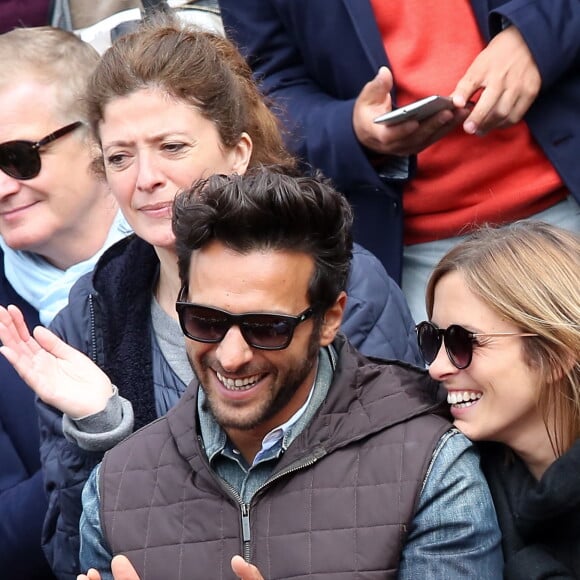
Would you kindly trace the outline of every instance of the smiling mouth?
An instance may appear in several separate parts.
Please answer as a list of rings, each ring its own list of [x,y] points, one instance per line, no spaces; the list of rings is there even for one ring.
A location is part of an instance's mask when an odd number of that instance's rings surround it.
[[[32,203],[22,206],[15,208],[0,211],[0,216],[3,217],[9,217],[17,214],[33,206],[39,202],[32,202]]]
[[[459,408],[463,408],[471,406],[477,402],[478,400],[482,398],[483,394],[484,393],[472,391],[449,391],[447,397],[447,403],[455,407]]]
[[[218,379],[226,389],[233,391],[243,391],[251,389],[256,383],[260,381],[263,376],[264,375],[260,374],[242,378],[229,378],[225,377],[216,371],[216,375]]]

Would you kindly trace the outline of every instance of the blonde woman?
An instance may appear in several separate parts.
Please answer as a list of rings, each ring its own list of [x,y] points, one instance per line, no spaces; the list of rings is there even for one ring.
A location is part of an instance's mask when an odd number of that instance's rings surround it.
[[[430,321],[417,325],[419,344],[432,376],[445,386],[455,425],[473,440],[481,442],[482,464],[492,491],[502,531],[506,578],[532,580],[538,578],[580,578],[580,239],[576,235],[540,222],[518,222],[507,227],[483,229],[445,255],[432,273],[427,289],[426,303]]]

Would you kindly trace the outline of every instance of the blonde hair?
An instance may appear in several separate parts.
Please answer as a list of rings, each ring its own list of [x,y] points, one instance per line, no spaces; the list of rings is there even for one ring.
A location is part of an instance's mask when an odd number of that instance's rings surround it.
[[[539,373],[538,406],[544,419],[555,452],[559,455],[567,450],[580,435],[580,238],[575,234],[542,222],[521,221],[498,228],[483,227],[448,252],[440,261],[431,275],[426,289],[426,304],[428,316],[432,317],[435,289],[440,279],[449,272],[458,271],[471,291],[491,309],[526,333],[538,334],[523,341],[524,354],[527,364]]]
[[[70,32],[61,29],[46,26],[46,27],[19,28],[0,35],[0,90],[7,86],[12,86],[20,79],[33,79],[46,85],[48,90],[54,95],[54,103],[49,102],[48,106],[54,106],[54,113],[63,123],[82,120],[84,109],[82,102],[88,80],[99,60],[99,55],[93,47]],[[38,94],[38,101],[30,106],[47,106],[47,102],[46,95]]]
[[[106,105],[115,99],[146,88],[158,88],[173,98],[186,103],[215,124],[223,144],[228,148],[236,145],[245,131],[251,137],[253,144],[250,167],[261,165],[278,165],[294,170],[296,161],[283,145],[281,125],[268,106],[253,79],[251,69],[232,42],[221,36],[193,26],[167,14],[159,14],[144,21],[137,30],[118,39],[106,52],[90,80],[86,98],[88,120],[94,135],[98,139],[100,123],[103,119]],[[95,169],[102,172],[102,161],[96,160]]]

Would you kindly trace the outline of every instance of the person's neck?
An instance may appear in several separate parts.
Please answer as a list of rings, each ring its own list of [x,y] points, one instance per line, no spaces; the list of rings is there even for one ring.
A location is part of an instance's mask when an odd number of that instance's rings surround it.
[[[160,306],[166,314],[176,320],[178,319],[175,305],[181,285],[179,275],[177,263],[177,257],[174,250],[166,248],[155,247],[155,250],[160,262],[160,266],[159,277],[155,291],[155,296]]]
[[[103,197],[102,202],[88,212],[87,219],[81,223],[77,222],[73,227],[57,234],[44,246],[37,251],[33,250],[54,266],[62,270],[66,270],[73,266],[91,258],[102,248],[106,241],[111,227],[118,211],[118,207],[112,196]]]
[[[554,450],[547,430],[543,421],[534,434],[528,431],[517,441],[509,445],[512,449],[526,465],[528,469],[535,479],[539,481],[545,472],[557,458],[557,456]]]

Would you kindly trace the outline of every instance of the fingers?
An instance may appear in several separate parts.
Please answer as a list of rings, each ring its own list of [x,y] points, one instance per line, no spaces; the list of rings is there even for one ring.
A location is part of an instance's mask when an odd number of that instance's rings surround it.
[[[374,123],[374,119],[392,109],[390,93],[393,86],[393,78],[390,70],[386,67],[381,67],[375,77],[364,86],[355,103],[353,111],[353,129],[358,140],[363,147],[376,154],[386,156],[390,155],[403,156],[416,154],[447,134],[463,121],[470,112],[467,108],[458,107],[452,111],[444,110],[423,121],[410,120],[394,125]],[[455,97],[461,101],[465,99],[459,95]]]
[[[14,305],[9,305],[6,310],[11,319],[14,326],[18,335],[22,340],[26,341],[30,338],[30,334],[22,313],[19,308]]]
[[[44,349],[45,351],[58,359],[65,360],[74,360],[79,351],[69,345],[48,329],[41,326],[36,326],[33,331],[33,337],[38,345],[38,347]]]
[[[393,86],[393,79],[392,74],[386,66],[379,67],[379,69],[375,77],[365,84],[358,97],[357,101],[367,106],[384,106]]]
[[[232,558],[231,562],[231,566],[234,573],[239,579],[244,580],[264,580],[263,577],[257,568],[253,565],[247,562],[241,557],[241,556],[237,555]]]
[[[9,305],[8,308],[0,307],[0,339],[5,346],[17,351],[19,355],[34,355],[43,349],[57,358],[70,358],[75,350],[59,338],[47,328],[40,326],[35,327],[32,337],[21,312],[15,305]]]
[[[393,79],[390,70],[386,67],[381,67],[375,77],[364,86],[356,100],[354,105],[352,122],[354,131],[358,141],[365,147],[372,150],[378,145],[380,145],[385,128],[373,123],[374,119],[384,113],[391,110],[392,106],[390,92],[393,85]]]
[[[364,95],[364,99],[370,103],[383,104],[393,87],[393,79],[391,71],[385,65],[379,68],[376,77],[366,84],[360,96]]]
[[[127,557],[122,555],[118,555],[113,558],[111,564],[111,568],[114,580],[140,580],[140,579],[136,571]]]
[[[101,580],[101,577],[99,572],[95,569],[92,568],[87,571],[87,574],[81,574],[77,575],[77,580]]]
[[[541,77],[537,66],[525,41],[515,26],[510,26],[494,37],[487,47],[477,56],[455,88],[452,96],[455,106],[466,106],[468,101],[481,91],[479,98],[471,113],[464,123],[464,130],[470,134],[484,134],[491,129],[510,126],[520,121],[536,98],[541,87]]]
[[[460,124],[468,114],[468,109],[450,111],[446,110],[438,113],[419,123],[412,121],[400,125],[405,125],[413,123],[412,131],[407,134],[402,134],[391,142],[391,147],[396,155],[410,155],[418,153],[447,134]],[[399,128],[399,125],[392,128]]]
[[[4,345],[13,348],[27,344],[31,337],[21,312],[15,305],[9,305],[7,308],[0,306],[0,339]]]
[[[16,306],[11,305],[6,308],[0,306],[0,340],[3,344],[0,348],[0,352],[15,368],[21,375],[29,368],[30,362],[36,353],[40,350],[38,345],[35,340],[31,337],[21,312]]]
[[[111,562],[111,569],[114,580],[141,580],[128,558],[122,555],[118,555],[113,558]],[[101,580],[101,574],[95,569],[90,568],[86,574],[81,574],[77,576],[77,580]]]

